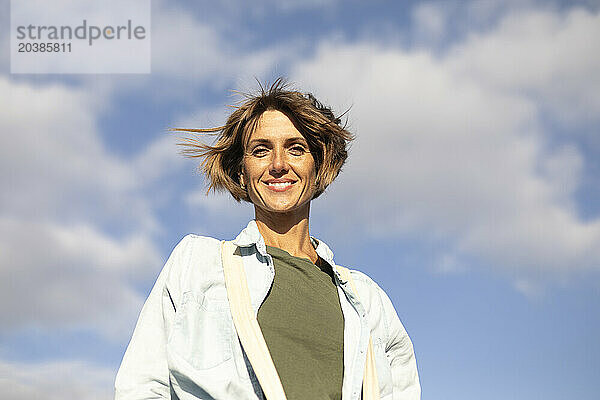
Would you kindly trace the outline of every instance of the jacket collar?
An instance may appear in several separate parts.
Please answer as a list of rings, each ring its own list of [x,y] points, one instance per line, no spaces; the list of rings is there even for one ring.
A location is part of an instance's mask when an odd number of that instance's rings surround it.
[[[265,257],[267,254],[264,239],[259,231],[255,219],[249,221],[246,228],[243,229],[233,241],[234,244],[240,247],[249,247],[255,244],[259,253]],[[333,258],[333,253],[329,247],[322,241],[310,236],[311,242],[316,251],[319,256],[333,266],[335,265]]]

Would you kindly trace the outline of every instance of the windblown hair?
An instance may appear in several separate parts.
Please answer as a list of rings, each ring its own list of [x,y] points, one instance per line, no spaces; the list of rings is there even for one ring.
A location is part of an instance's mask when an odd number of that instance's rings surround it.
[[[240,186],[240,178],[246,146],[262,114],[268,110],[277,110],[287,115],[306,140],[315,161],[316,175],[316,191],[312,199],[317,198],[338,175],[348,156],[347,145],[355,138],[341,123],[340,117],[336,117],[330,108],[323,105],[312,94],[289,90],[285,79],[280,78],[268,87],[259,84],[261,90],[256,94],[242,94],[245,100],[235,106],[225,125],[213,128],[201,129],[173,128],[172,131],[194,133],[193,137],[185,137],[177,144],[183,147],[182,154],[187,157],[203,159],[199,167],[209,181],[207,195],[211,191],[228,191],[238,201],[251,201],[246,190]],[[213,133],[218,137],[213,145],[204,143],[199,134]]]

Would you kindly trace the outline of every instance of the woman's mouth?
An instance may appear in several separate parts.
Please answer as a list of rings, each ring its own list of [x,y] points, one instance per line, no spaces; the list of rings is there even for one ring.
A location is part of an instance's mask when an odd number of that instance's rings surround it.
[[[270,190],[278,192],[282,192],[287,190],[291,188],[291,186],[296,182],[292,181],[286,181],[284,182],[265,182],[266,185]]]

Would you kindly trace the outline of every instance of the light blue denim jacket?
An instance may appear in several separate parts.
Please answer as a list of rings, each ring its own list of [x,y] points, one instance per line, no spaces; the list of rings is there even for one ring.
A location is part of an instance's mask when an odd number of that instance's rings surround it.
[[[225,399],[254,400],[263,398],[258,382],[237,338],[229,309],[220,254],[220,240],[189,234],[179,242],[169,257],[154,286],[143,308],[116,378],[115,400],[168,399],[192,400],[201,399]],[[344,363],[342,400],[360,400],[363,372],[369,335],[372,336],[381,396],[382,400],[416,400],[420,398],[420,386],[412,344],[388,297],[379,286],[363,273],[351,271],[358,293],[357,297],[350,284],[342,279],[336,269],[332,252],[324,242],[310,237],[318,255],[334,267],[341,307],[344,318]],[[257,313],[273,282],[274,274],[273,261],[258,230],[256,223],[253,219],[234,241],[241,251],[253,308]]]

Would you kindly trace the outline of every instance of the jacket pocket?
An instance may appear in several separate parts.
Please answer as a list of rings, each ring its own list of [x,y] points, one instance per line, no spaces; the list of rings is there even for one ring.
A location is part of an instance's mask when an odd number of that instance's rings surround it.
[[[168,342],[170,349],[195,368],[201,370],[212,368],[232,358],[232,347],[233,325],[227,301],[208,299],[203,295],[192,292],[187,292],[182,295],[182,303],[176,313],[174,324]]]

